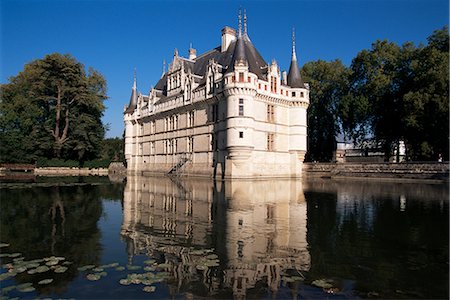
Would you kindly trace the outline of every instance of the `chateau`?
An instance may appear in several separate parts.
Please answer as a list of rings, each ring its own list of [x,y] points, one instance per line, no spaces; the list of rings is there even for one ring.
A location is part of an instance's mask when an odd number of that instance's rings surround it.
[[[294,33],[292,44],[292,55],[289,71],[281,71],[275,60],[267,64],[252,43],[248,35],[246,17],[244,13],[243,29],[240,15],[238,31],[229,27],[223,27],[221,34],[221,45],[197,56],[196,50],[191,47],[187,58],[181,56],[175,48],[172,62],[148,95],[137,93],[135,77],[130,101],[124,112],[125,132],[125,156],[128,174],[165,173],[206,176],[222,179],[232,178],[301,177],[303,160],[307,149],[307,108],[309,104],[309,87],[301,78],[296,56]]]

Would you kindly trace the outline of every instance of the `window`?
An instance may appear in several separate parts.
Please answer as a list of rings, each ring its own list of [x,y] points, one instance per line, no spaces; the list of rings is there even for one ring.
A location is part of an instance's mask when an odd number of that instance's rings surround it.
[[[194,125],[194,111],[192,111],[188,113],[188,127],[193,127]]]
[[[259,82],[258,86],[258,89],[261,89],[261,84]]]
[[[177,153],[178,152],[177,145],[177,140],[175,139],[173,139],[172,142],[173,153]]]
[[[304,93],[302,91],[300,94],[300,97],[304,98],[302,97],[304,97]]]
[[[156,133],[155,132],[155,121],[151,121],[150,127],[151,133],[152,134]]]
[[[214,104],[213,106],[212,104],[212,120],[213,122],[217,122],[218,120],[218,104]]]
[[[239,99],[239,116],[243,116],[244,114],[244,99],[240,98],[242,99]]]
[[[292,93],[292,97],[296,97],[296,92],[293,91]]]
[[[268,104],[267,107],[267,122],[274,123],[275,121],[275,106],[273,105]]]
[[[239,82],[244,82],[244,74],[245,73],[241,72],[239,74]]]
[[[249,75],[247,78],[247,82],[251,83],[249,82],[251,82],[251,77]]]
[[[151,142],[150,145],[150,154],[153,155],[155,154],[155,142]]]
[[[235,76],[233,74],[232,76],[232,82],[235,82],[236,80]]]
[[[277,90],[277,78],[275,76],[271,76],[271,92],[274,92],[274,94]]]
[[[268,133],[267,136],[267,150],[269,151],[273,151],[275,150],[274,139],[274,134],[272,133]]]
[[[267,85],[264,85],[264,90],[267,91]]]
[[[187,140],[187,151],[189,152],[193,152],[194,147],[193,142],[193,137],[188,137]]]
[[[244,136],[244,134],[241,130],[239,133],[239,138],[243,138]]]

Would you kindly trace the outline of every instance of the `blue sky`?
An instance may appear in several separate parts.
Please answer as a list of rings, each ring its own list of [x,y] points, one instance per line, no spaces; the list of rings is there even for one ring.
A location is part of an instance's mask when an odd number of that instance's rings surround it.
[[[0,0],[1,18],[0,71],[1,83],[6,83],[10,77],[21,71],[26,63],[54,52],[70,53],[87,67],[91,66],[103,74],[108,83],[108,98],[103,121],[110,126],[107,137],[122,136],[123,128],[122,114],[124,105],[128,104],[133,78],[133,69],[137,69],[138,90],[146,95],[161,76],[163,60],[170,62],[176,47],[181,55],[186,57],[190,42],[199,54],[220,45],[220,31],[225,25],[237,28],[237,15],[239,7],[246,8],[248,21],[248,33],[253,43],[267,62],[276,59],[282,70],[289,68],[291,49],[291,29],[295,26],[297,51],[300,66],[309,61],[341,59],[348,66],[359,51],[370,48],[372,43],[378,39],[385,39],[401,44],[407,41],[426,44],[426,38],[435,30],[449,23],[449,5],[447,0],[346,0],[276,1],[183,1],[101,0],[61,1],[38,0],[18,1]]]

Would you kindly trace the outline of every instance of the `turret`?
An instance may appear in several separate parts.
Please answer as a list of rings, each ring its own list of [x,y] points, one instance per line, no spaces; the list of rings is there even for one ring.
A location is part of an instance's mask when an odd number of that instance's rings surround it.
[[[228,157],[235,162],[246,160],[250,157],[254,148],[253,139],[254,124],[253,107],[254,97],[256,93],[256,87],[257,75],[251,72],[247,55],[251,42],[242,33],[241,16],[239,13],[239,23],[238,36],[231,61],[225,74],[225,80],[224,93],[227,98],[227,145]]]

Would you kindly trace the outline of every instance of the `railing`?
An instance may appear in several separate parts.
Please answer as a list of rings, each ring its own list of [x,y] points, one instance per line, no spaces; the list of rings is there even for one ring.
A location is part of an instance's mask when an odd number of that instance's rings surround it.
[[[172,168],[168,173],[169,175],[173,175],[177,174],[180,169],[189,161],[191,160],[191,153],[183,153],[180,157],[180,159],[178,163],[174,166]]]

